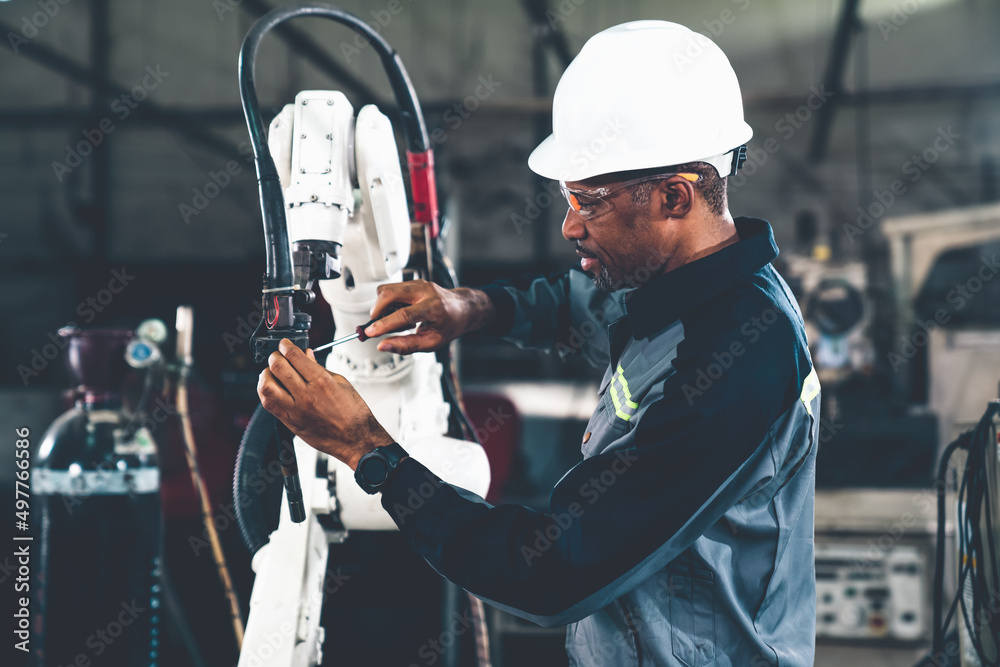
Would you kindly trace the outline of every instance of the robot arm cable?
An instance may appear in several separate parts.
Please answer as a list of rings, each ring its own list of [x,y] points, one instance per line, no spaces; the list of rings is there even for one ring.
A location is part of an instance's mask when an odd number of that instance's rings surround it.
[[[292,18],[303,16],[324,17],[346,25],[364,36],[380,56],[401,111],[411,176],[411,184],[417,221],[432,225],[432,235],[436,235],[437,213],[432,154],[421,109],[411,82],[398,54],[381,35],[357,17],[338,9],[321,4],[309,3],[301,6],[276,8],[259,19],[251,28],[245,38],[239,55],[239,74],[241,98],[257,169],[267,257],[267,288],[287,287],[290,292],[294,283],[283,197],[276,166],[267,147],[265,126],[260,110],[254,77],[256,52],[263,37],[276,26]]]
[[[238,64],[241,100],[255,158],[265,242],[266,268],[262,294],[273,294],[275,317],[265,321],[267,331],[257,330],[250,339],[255,361],[263,363],[285,337],[304,350],[308,344],[308,316],[298,317],[294,307],[296,285],[282,188],[275,163],[266,142],[266,133],[255,85],[255,67],[257,51],[264,36],[281,23],[298,16],[311,16],[327,18],[348,26],[366,38],[381,58],[402,115],[416,221],[425,223],[425,237],[428,243],[428,277],[431,276],[433,257],[431,242],[437,233],[437,210],[432,151],[429,147],[423,116],[411,82],[399,56],[383,37],[357,17],[336,8],[312,2],[301,6],[276,8],[256,21],[247,34],[241,47]],[[276,426],[290,511],[295,522],[304,522],[305,518],[291,435],[280,422]]]

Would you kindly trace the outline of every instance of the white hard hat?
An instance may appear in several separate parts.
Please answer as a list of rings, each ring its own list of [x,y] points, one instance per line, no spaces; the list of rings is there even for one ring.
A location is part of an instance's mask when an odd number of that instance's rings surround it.
[[[620,24],[592,36],[563,74],[555,90],[553,105],[553,132],[529,155],[528,166],[539,175],[562,181],[577,181],[608,173],[668,166],[697,161],[712,163],[724,178],[736,169],[742,146],[752,137],[752,129],[744,120],[739,82],[727,57],[710,39],[674,22],[643,20]]]

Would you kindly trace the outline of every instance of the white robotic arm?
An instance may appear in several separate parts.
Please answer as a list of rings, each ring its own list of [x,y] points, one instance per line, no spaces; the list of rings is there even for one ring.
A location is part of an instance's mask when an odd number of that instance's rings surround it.
[[[269,146],[277,168],[285,197],[288,232],[292,245],[324,243],[334,246],[338,252],[333,273],[343,274],[339,251],[346,242],[355,257],[348,275],[353,283],[374,283],[396,278],[410,255],[410,226],[405,189],[390,120],[373,105],[363,107],[355,119],[350,101],[340,91],[303,91],[298,94],[294,105],[287,105],[270,125]],[[360,195],[360,202],[356,201],[355,188]]]
[[[318,271],[320,288],[331,306],[337,331],[349,330],[369,319],[379,283],[398,282],[410,254],[410,221],[397,148],[389,120],[372,105],[364,106],[355,119],[351,104],[341,92],[305,90],[272,121],[268,141],[284,192],[289,238],[297,264],[306,256],[326,263]],[[323,632],[319,625],[329,541],[343,541],[352,530],[396,530],[395,524],[381,506],[380,497],[367,495],[356,483],[348,466],[294,439],[307,515],[306,522],[293,524],[283,501],[279,527],[252,559],[256,576],[239,667],[272,666],[303,667],[320,663]],[[376,342],[355,340],[332,349],[325,367],[349,379],[379,421],[411,455],[447,481],[485,496],[490,478],[486,455],[478,444],[446,437],[450,406],[441,394],[441,366],[431,352],[403,356],[377,351]],[[334,513],[345,530],[327,533],[316,517]],[[317,464],[328,473],[323,477],[316,476]]]

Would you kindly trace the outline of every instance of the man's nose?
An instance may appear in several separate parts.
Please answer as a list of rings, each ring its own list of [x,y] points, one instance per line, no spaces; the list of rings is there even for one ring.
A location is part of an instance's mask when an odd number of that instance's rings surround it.
[[[572,208],[568,208],[566,215],[562,224],[562,234],[566,240],[576,240],[586,238],[586,230],[583,224],[582,218]]]

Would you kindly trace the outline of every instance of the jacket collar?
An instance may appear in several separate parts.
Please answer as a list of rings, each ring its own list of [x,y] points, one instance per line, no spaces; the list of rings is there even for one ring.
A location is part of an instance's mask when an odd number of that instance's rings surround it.
[[[624,301],[628,323],[635,338],[647,337],[679,319],[689,311],[702,305],[758,272],[777,257],[778,251],[769,222],[760,219],[744,217],[734,219],[739,241],[711,254],[669,272],[658,275],[647,283],[625,294]]]

